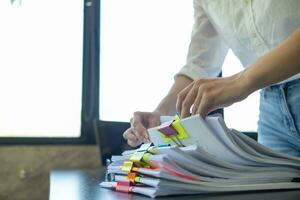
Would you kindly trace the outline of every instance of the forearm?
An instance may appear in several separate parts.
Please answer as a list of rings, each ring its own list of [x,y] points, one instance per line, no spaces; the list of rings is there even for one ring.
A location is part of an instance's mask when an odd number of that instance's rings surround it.
[[[267,86],[284,80],[300,72],[300,29],[299,29],[290,36],[280,45],[276,48],[271,51],[267,54],[259,59],[251,66],[247,70],[243,71],[241,75],[245,77],[249,87],[250,93],[254,91]]]
[[[178,75],[175,79],[175,81],[168,93],[162,100],[155,110],[156,111],[157,111],[164,115],[172,115],[176,114],[176,108],[177,94],[181,91],[193,81],[193,80],[183,75]]]

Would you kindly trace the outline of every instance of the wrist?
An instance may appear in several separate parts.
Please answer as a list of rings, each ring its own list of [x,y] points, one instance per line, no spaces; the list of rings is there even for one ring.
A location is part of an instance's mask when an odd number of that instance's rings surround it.
[[[251,79],[248,75],[246,71],[247,70],[245,70],[241,72],[234,75],[233,74],[233,79],[236,84],[236,89],[241,92],[240,93],[239,96],[243,99],[247,97],[253,92],[256,90]]]
[[[167,97],[166,95],[161,102],[153,112],[159,113],[161,115],[175,115],[176,111],[176,106],[175,108],[177,97],[177,95],[168,93]]]
[[[243,80],[245,86],[244,86],[247,90],[249,93],[250,94],[255,91],[259,89],[260,89],[260,81],[257,77],[256,79],[257,74],[254,74],[251,69],[250,67],[249,69],[247,69],[241,72],[241,76]]]
[[[176,106],[177,96],[180,91],[181,91],[191,83],[192,83],[192,80],[188,77],[184,75],[177,75],[174,83],[167,95],[165,96],[157,107],[154,111],[156,111],[162,114],[163,115],[175,115],[176,113]]]

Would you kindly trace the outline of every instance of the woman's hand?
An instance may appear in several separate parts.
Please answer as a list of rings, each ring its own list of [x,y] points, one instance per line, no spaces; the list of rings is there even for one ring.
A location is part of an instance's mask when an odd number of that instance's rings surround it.
[[[249,84],[246,78],[244,77],[243,72],[230,77],[220,78],[204,79],[200,79],[193,82],[178,94],[176,106],[178,112],[180,112],[182,118],[190,116],[190,114],[199,114],[203,116],[207,115],[210,112],[218,108],[225,107],[244,99],[252,92],[248,86]]]
[[[133,147],[135,147],[141,144],[141,143],[145,143],[150,142],[147,130],[149,128],[157,126],[160,124],[160,119],[161,113],[157,111],[153,111],[155,112],[135,112],[132,117],[130,121],[131,125],[131,127],[124,132],[123,135],[124,139],[126,139],[128,144]]]

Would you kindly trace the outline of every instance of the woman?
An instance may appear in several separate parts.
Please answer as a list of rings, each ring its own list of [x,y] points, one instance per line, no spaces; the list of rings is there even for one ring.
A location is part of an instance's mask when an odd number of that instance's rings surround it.
[[[262,88],[260,103],[260,113],[258,127],[258,141],[263,144],[275,150],[296,156],[300,156],[300,73],[300,17],[300,1],[296,0],[266,0],[262,1],[246,0],[230,0],[226,1],[218,0],[194,0],[195,20],[187,59],[187,63],[175,77],[175,81],[169,92],[153,112],[135,112],[131,121],[131,126],[123,135],[132,147],[148,141],[147,128],[159,125],[159,116],[164,115],[173,115],[178,110],[183,118],[193,114],[200,114],[204,116],[211,111],[217,108],[228,106],[244,99],[253,92]],[[230,47],[247,69],[230,77],[214,78],[220,73],[222,64],[229,48]]]

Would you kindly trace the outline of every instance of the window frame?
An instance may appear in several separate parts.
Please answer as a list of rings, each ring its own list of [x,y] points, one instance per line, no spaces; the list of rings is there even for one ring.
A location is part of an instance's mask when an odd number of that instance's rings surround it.
[[[82,83],[82,90],[81,123],[80,137],[0,137],[0,145],[15,145],[19,144],[26,145],[36,145],[59,144],[95,144],[96,142],[93,124],[95,119],[99,119],[99,73],[100,65],[99,67],[100,47],[100,0],[84,0],[83,31],[83,48]]]

